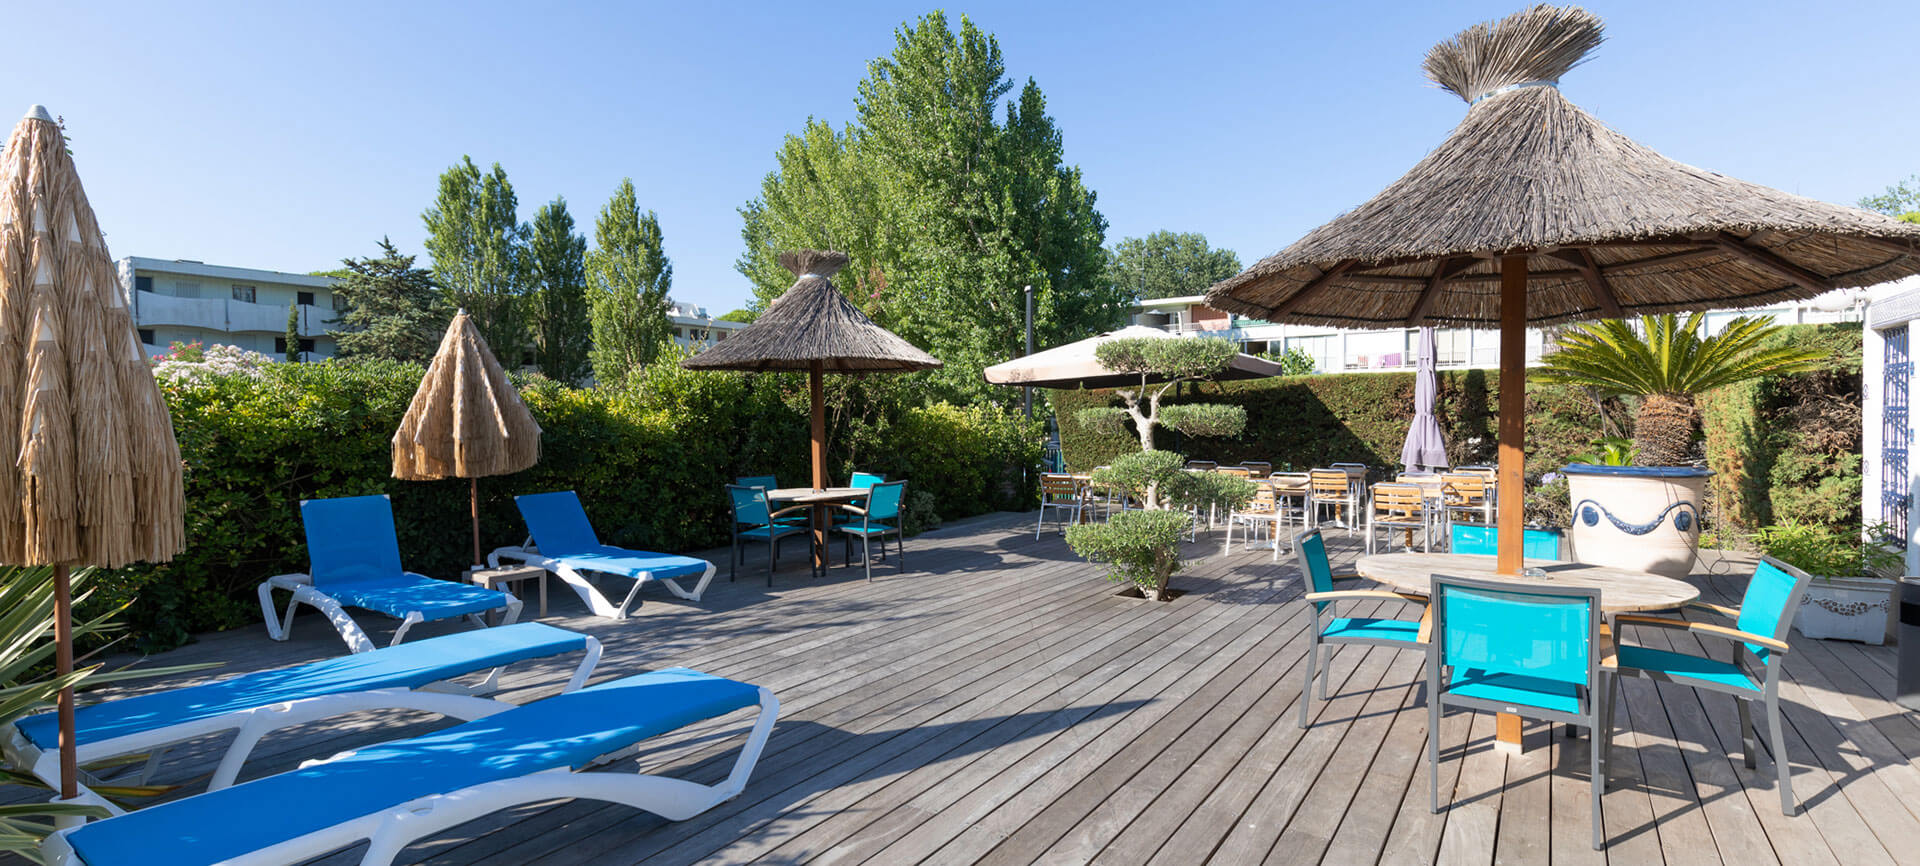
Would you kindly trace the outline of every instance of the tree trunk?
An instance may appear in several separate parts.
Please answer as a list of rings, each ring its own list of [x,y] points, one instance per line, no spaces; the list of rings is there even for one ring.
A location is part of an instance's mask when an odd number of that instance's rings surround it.
[[[1635,423],[1636,466],[1670,466],[1687,464],[1692,451],[1693,433],[1699,415],[1692,396],[1680,394],[1653,394],[1642,397]]]
[[[1176,551],[1160,550],[1156,556],[1156,564],[1157,582],[1153,592],[1154,599],[1160,601],[1167,601],[1167,587],[1172,569],[1172,564],[1177,555]]]

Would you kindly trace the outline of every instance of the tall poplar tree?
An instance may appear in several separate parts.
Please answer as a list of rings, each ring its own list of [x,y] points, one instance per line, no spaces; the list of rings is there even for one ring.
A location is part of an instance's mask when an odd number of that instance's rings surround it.
[[[414,267],[415,256],[401,254],[385,236],[379,243],[380,256],[345,259],[333,292],[345,299],[346,307],[335,321],[343,327],[332,331],[343,357],[361,356],[403,361],[425,362],[433,357],[451,314],[430,271]]]
[[[937,11],[897,30],[894,53],[872,61],[856,95],[857,121],[840,132],[815,121],[784,143],[758,197],[741,208],[746,249],[737,264],[764,304],[792,284],[776,267],[779,251],[806,247],[843,249],[853,258],[843,286],[872,317],[946,361],[933,375],[949,397],[1011,396],[983,385],[980,369],[1024,352],[1024,285],[1035,288],[1035,325],[1040,346],[1054,345],[1110,328],[1124,319],[1128,298],[1106,276],[1105,222],[1078,168],[1065,163],[1062,138],[1034,81],[1015,88],[995,39],[963,16],[957,30]]]
[[[666,314],[673,267],[665,254],[661,229],[654,211],[640,212],[632,180],[624,179],[609,202],[601,210],[596,221],[594,249],[586,255],[592,330],[591,365],[596,381],[609,384],[624,381],[629,370],[653,362],[670,339],[670,324]]]
[[[517,197],[499,163],[483,174],[469,155],[441,175],[436,203],[422,214],[427,232],[426,247],[433,259],[435,273],[451,304],[467,311],[499,359],[510,369],[523,362],[531,350],[528,267],[525,249],[528,229],[517,220]]]
[[[532,281],[537,289],[539,315],[534,324],[537,362],[548,377],[564,383],[577,383],[585,379],[590,370],[588,359],[591,335],[586,292],[586,239],[575,231],[575,224],[562,197],[540,207],[531,226],[531,240],[528,248]]]

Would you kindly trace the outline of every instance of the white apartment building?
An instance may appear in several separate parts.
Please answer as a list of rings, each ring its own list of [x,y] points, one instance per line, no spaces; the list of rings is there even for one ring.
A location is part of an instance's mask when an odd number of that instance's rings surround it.
[[[258,269],[213,265],[191,260],[126,257],[116,264],[143,347],[152,355],[165,352],[175,342],[231,345],[279,358],[285,357],[289,306],[296,308],[301,351],[308,361],[334,356],[335,342],[327,332],[338,310],[333,278]]]
[[[671,324],[673,339],[678,346],[695,351],[705,348],[725,339],[732,333],[746,327],[745,323],[722,320],[713,316],[706,307],[684,302],[676,302],[669,299],[668,317]]]
[[[1418,329],[1352,330],[1321,326],[1277,324],[1237,316],[1206,306],[1204,296],[1186,296],[1142,301],[1134,308],[1133,323],[1187,335],[1221,337],[1240,343],[1246,353],[1280,353],[1297,348],[1314,358],[1317,373],[1411,370],[1417,362]],[[1740,316],[1766,315],[1779,324],[1860,321],[1865,307],[1864,294],[1845,290],[1808,301],[1747,309],[1708,312],[1706,330],[1716,334],[1726,322]],[[1499,334],[1494,329],[1436,328],[1438,368],[1497,368],[1499,361]],[[1526,353],[1529,362],[1538,361],[1546,345],[1543,330],[1528,329]]]

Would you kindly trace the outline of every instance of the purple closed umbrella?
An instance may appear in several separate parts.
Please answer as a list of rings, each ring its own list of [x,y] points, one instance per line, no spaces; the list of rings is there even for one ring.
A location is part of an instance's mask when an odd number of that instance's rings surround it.
[[[1420,330],[1416,374],[1415,399],[1415,412],[1401,457],[1407,472],[1432,471],[1449,465],[1441,429],[1433,414],[1437,389],[1435,328],[1423,326]]]

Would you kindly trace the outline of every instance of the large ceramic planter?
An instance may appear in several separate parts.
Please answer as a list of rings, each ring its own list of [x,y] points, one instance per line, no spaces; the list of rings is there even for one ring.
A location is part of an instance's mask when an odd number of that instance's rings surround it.
[[[1699,508],[1710,471],[1691,467],[1627,467],[1574,464],[1561,469],[1568,479],[1572,516],[1571,541],[1574,561],[1637,570],[1678,578],[1688,575],[1693,569],[1699,534]]]
[[[1814,578],[1809,584],[1794,622],[1794,629],[1805,637],[1821,639],[1842,639],[1877,645],[1883,644],[1893,623],[1894,609],[1891,600],[1896,581],[1879,578],[1851,577]]]

